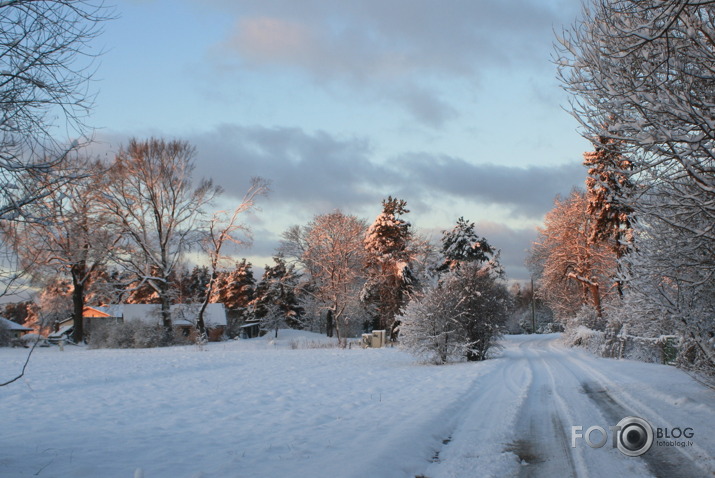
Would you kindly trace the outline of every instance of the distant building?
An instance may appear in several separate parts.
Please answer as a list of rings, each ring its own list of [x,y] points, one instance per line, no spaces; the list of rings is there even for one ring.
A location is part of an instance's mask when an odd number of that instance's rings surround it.
[[[22,326],[22,325],[2,317],[0,317],[0,326],[6,328],[10,333],[12,338],[19,338],[28,333],[33,331],[33,329]]]
[[[83,311],[84,329],[87,334],[91,334],[93,325],[99,323],[140,321],[147,324],[161,325],[161,304],[115,304],[106,306],[86,306]],[[174,304],[170,309],[172,324],[175,328],[184,330],[187,336],[195,331],[201,304]],[[226,312],[223,303],[212,303],[207,305],[204,315],[204,320],[209,340],[218,341],[223,334],[227,325]],[[60,328],[72,325],[72,319],[68,319],[60,324]]]

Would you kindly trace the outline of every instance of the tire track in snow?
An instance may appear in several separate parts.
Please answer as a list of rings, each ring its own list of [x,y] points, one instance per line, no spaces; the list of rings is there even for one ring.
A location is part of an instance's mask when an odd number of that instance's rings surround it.
[[[575,354],[564,355],[565,359],[562,365],[577,377],[581,377],[581,386],[585,395],[594,402],[610,425],[614,425],[626,416],[635,416],[644,418],[653,424],[653,419],[657,418],[658,424],[671,429],[676,427],[633,394],[626,391],[615,382]],[[647,465],[653,476],[660,478],[685,478],[703,476],[715,476],[713,468],[713,460],[706,451],[696,445],[689,447],[675,447],[669,448],[659,447],[655,447],[640,457]],[[553,350],[559,350],[552,342],[549,347]]]
[[[520,348],[529,358],[529,366],[532,372],[533,379],[526,399],[520,410],[516,431],[518,437],[507,450],[515,452],[522,461],[519,477],[542,477],[587,475],[581,459],[576,461],[580,464],[577,468],[568,439],[565,434],[562,417],[568,417],[568,410],[556,389],[554,378],[545,359],[524,344],[520,344]],[[548,442],[547,437],[553,437],[553,442]]]
[[[480,377],[474,382],[465,402],[461,406],[450,434],[451,440],[443,445],[438,452],[439,459],[428,466],[424,473],[416,476],[431,478],[479,476],[484,478],[493,477],[517,476],[519,471],[519,462],[515,453],[503,449],[513,440],[515,422],[522,403],[526,398],[532,379],[531,371],[525,358],[504,356],[494,360],[496,366],[491,372]]]

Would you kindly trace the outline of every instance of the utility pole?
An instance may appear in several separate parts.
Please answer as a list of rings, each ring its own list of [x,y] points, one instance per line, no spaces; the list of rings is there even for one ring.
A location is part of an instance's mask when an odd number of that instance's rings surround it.
[[[532,333],[536,333],[535,320],[535,297],[534,284],[533,277],[531,277],[531,296],[532,328]]]

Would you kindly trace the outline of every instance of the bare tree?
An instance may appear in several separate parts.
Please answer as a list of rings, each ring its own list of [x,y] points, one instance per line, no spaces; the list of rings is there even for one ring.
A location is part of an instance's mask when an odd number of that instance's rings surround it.
[[[46,196],[26,206],[26,213],[43,220],[19,221],[4,224],[14,227],[6,227],[3,232],[12,240],[14,249],[20,258],[23,270],[30,271],[40,283],[43,277],[53,277],[58,274],[70,278],[72,283],[73,339],[78,342],[84,339],[83,320],[86,288],[95,271],[106,263],[110,253],[120,237],[119,232],[107,221],[106,214],[101,207],[100,190],[96,186],[105,169],[101,164],[84,159],[69,166],[64,164],[60,172],[57,165],[45,174],[48,182],[53,182],[55,177],[60,176],[76,179],[58,186],[49,188]]]
[[[46,168],[63,159],[69,150],[78,146],[70,141],[58,139],[57,132],[65,132],[70,137],[81,137],[86,130],[84,120],[94,100],[88,89],[97,52],[92,50],[91,42],[101,33],[101,23],[111,17],[103,3],[80,0],[15,0],[0,2],[0,184],[0,218],[11,219],[22,213],[22,207],[44,196],[48,190],[32,181],[35,172],[42,172],[42,180],[46,181]],[[63,177],[55,177],[61,183]]]
[[[194,188],[191,178],[194,167],[195,149],[185,141],[167,141],[153,138],[145,141],[131,140],[127,148],[120,150],[111,166],[103,190],[104,206],[124,233],[122,253],[115,256],[116,260],[153,289],[159,297],[161,304],[161,316],[168,338],[172,325],[170,311],[172,300],[171,278],[181,263],[184,253],[200,240],[199,230],[204,216],[204,210],[222,190],[208,179],[201,180]]]
[[[258,197],[266,195],[269,191],[269,182],[261,178],[252,178],[251,185],[238,206],[230,214],[225,211],[216,212],[209,223],[207,232],[202,242],[202,250],[209,256],[210,277],[204,300],[199,310],[197,325],[200,336],[205,336],[206,330],[204,319],[204,312],[217,286],[219,266],[229,258],[223,253],[224,245],[229,243],[238,246],[247,245],[250,241],[250,237],[245,236],[250,232],[246,225],[239,222],[240,217],[256,208],[255,202]],[[238,236],[243,232],[244,238]]]

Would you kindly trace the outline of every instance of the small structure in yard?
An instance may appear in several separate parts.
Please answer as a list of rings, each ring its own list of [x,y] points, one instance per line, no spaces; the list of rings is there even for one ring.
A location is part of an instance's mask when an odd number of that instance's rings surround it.
[[[102,307],[85,307],[83,314],[85,331],[90,334],[93,324],[100,322],[105,323],[109,321],[122,322],[140,321],[147,324],[161,325],[161,304],[116,304]],[[195,330],[201,304],[173,304],[170,309],[172,324],[175,328],[182,330],[188,336]],[[224,333],[227,324],[225,309],[223,303],[208,304],[204,312],[204,322],[207,330],[208,340],[213,341],[218,341]]]
[[[260,322],[247,322],[239,327],[240,331],[238,336],[242,339],[246,339],[255,338],[265,334],[265,330],[262,330],[260,326]]]
[[[24,335],[28,333],[33,331],[33,329],[25,327],[22,325],[5,318],[0,317],[0,327],[7,329],[12,339],[20,339]]]
[[[363,348],[380,348],[385,346],[386,336],[386,330],[373,330],[372,333],[362,334],[362,344]]]

